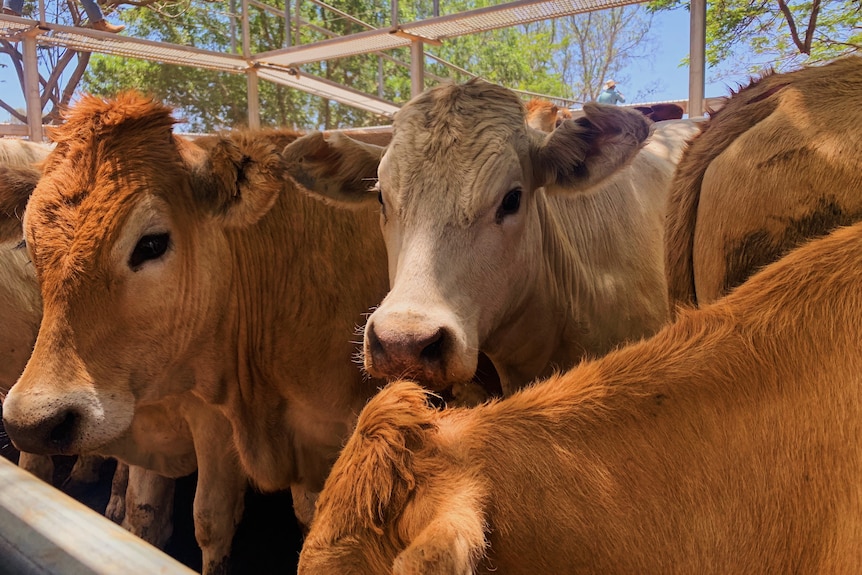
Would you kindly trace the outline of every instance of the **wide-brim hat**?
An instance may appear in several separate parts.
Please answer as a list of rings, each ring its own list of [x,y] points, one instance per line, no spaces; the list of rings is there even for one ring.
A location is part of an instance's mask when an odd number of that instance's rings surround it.
[[[605,84],[605,88],[612,88],[616,86],[616,82],[613,80],[608,80]]]

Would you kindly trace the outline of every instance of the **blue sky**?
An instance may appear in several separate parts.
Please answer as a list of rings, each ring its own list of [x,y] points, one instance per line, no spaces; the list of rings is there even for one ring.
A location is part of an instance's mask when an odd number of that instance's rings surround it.
[[[622,77],[616,79],[620,84],[618,89],[626,96],[628,102],[688,99],[688,66],[680,67],[680,63],[689,53],[689,14],[686,10],[678,9],[673,11],[660,13],[655,16],[652,33],[656,49],[649,61],[639,61],[623,71]],[[4,100],[13,102],[16,107],[24,107],[24,99],[13,70],[7,66],[0,69],[0,91]],[[705,95],[709,97],[728,95],[729,87],[736,87],[737,83],[745,81],[747,77],[731,77],[718,81],[709,81],[710,71],[707,71],[707,80]],[[7,115],[0,110],[0,121],[8,121]],[[655,90],[648,95],[638,98],[639,94],[645,94],[648,89]],[[8,59],[2,55],[0,63],[7,64]],[[627,76],[628,80],[621,79]]]
[[[628,102],[636,101],[639,92],[643,93],[651,87],[658,88],[646,98],[651,101],[688,99],[689,67],[679,65],[689,55],[690,43],[689,33],[690,15],[687,10],[678,9],[672,11],[656,13],[651,32],[656,48],[653,58],[649,62],[640,61],[624,70],[623,75],[629,76],[629,80],[617,88],[626,95]],[[729,75],[719,80],[709,79],[717,75],[716,71],[707,69],[706,74],[705,97],[727,96],[730,88],[737,88],[739,83],[748,83],[748,75]]]

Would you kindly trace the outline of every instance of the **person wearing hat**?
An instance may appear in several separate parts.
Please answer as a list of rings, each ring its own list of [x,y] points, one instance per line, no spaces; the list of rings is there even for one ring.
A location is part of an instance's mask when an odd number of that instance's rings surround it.
[[[625,98],[621,93],[616,91],[616,84],[614,80],[608,80],[604,85],[604,87],[597,99],[599,103],[615,105],[618,103],[625,103]]]

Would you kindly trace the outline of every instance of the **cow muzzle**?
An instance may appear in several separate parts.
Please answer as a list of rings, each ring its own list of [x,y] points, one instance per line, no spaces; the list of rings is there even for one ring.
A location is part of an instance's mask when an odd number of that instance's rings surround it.
[[[76,454],[94,451],[106,443],[116,438],[130,426],[134,412],[134,404],[121,401],[120,393],[104,399],[91,392],[74,392],[63,394],[42,393],[25,390],[20,381],[10,391],[3,405],[3,425],[14,446],[22,451],[38,454]]]
[[[68,453],[81,421],[81,415],[70,409],[58,412],[49,417],[32,422],[20,424],[13,419],[7,418],[4,413],[3,425],[14,446],[21,451],[37,454],[61,454]]]
[[[457,382],[470,380],[475,371],[479,353],[474,347],[471,353],[462,332],[449,323],[433,321],[430,317],[412,312],[379,313],[381,308],[370,317],[366,326],[364,345],[364,356],[365,370],[375,377],[394,378],[413,378],[432,390],[440,391]]]

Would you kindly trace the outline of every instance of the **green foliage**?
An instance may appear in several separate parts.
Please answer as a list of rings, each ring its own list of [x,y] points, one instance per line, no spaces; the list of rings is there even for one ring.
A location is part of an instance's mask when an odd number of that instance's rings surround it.
[[[84,79],[83,89],[95,94],[109,96],[119,91],[132,88],[144,91],[178,108],[178,115],[185,120],[184,131],[208,132],[247,124],[247,81],[246,76],[114,56],[94,55]],[[130,35],[228,53],[242,44],[240,35],[232,38],[230,34],[230,6],[225,2],[187,0],[180,3],[156,4],[124,10],[122,14]],[[300,126],[301,109],[310,105],[312,98],[307,94],[262,81],[259,85],[262,125]],[[257,13],[250,19],[258,34],[250,34],[250,39],[256,39],[253,51],[269,50],[270,42],[283,42],[283,26],[273,27],[271,15]]]
[[[85,90],[105,96],[130,87],[141,88],[178,108],[188,124],[182,128],[191,131],[209,131],[247,123],[246,82],[245,76],[94,54],[84,80]],[[425,51],[469,71],[469,75],[453,70],[431,58],[426,58],[426,87],[448,78],[461,82],[474,75],[515,88],[550,94],[561,94],[567,90],[554,63],[556,46],[548,22],[450,39],[441,46],[425,45]],[[231,6],[227,0],[185,0],[126,9],[121,14],[129,35],[225,52],[235,46],[241,51],[242,41],[239,19],[235,20],[235,37],[231,36]],[[411,94],[409,49],[388,52],[384,57],[368,54],[303,65],[300,72],[325,78],[396,103],[406,102]],[[261,124],[330,128],[379,124],[389,122],[370,113],[310,96],[297,90],[260,81]],[[328,3],[354,18],[340,16],[309,2],[299,2],[303,21],[299,41],[303,44],[329,38],[315,26],[342,35],[367,30],[363,23],[377,28],[390,26],[391,12],[389,1],[334,0]],[[283,17],[254,8],[250,12],[250,52],[259,53],[288,45]],[[399,20],[408,21],[431,17],[428,2],[400,3]],[[463,0],[445,5],[447,12],[457,12],[493,4],[487,0]],[[285,0],[268,0],[282,14]],[[290,29],[291,43],[297,43],[295,27]],[[297,3],[290,0],[292,13]]]
[[[707,5],[706,56],[708,66],[715,67],[721,65],[747,69],[752,72],[759,70],[766,63],[778,70],[794,69],[805,63],[824,62],[862,49],[862,4],[857,0],[710,0]],[[652,0],[647,6],[653,11],[676,9],[689,6],[689,0]]]

